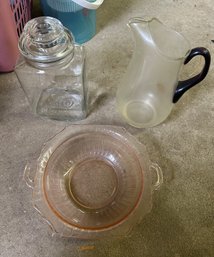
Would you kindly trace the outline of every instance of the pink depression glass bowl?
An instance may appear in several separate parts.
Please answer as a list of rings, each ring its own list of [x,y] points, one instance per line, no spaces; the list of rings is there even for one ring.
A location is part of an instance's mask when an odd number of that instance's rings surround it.
[[[73,126],[66,129],[55,137],[45,145],[40,157],[35,164],[27,167],[25,173],[25,177],[29,178],[29,172],[36,172],[33,182],[33,202],[35,207],[51,226],[54,231],[62,236],[89,239],[94,239],[109,236],[121,236],[127,234],[142,218],[151,209],[152,195],[153,190],[159,187],[162,182],[162,173],[160,168],[150,162],[145,147],[123,128],[108,126],[92,126]],[[151,179],[151,168],[156,171],[158,181],[153,186]]]

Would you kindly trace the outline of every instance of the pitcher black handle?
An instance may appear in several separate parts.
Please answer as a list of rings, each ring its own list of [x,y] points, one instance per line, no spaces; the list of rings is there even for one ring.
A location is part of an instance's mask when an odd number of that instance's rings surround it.
[[[190,53],[187,57],[184,62],[184,64],[186,64],[193,58],[198,55],[202,55],[204,57],[205,61],[204,67],[203,68],[201,72],[193,77],[188,79],[184,81],[179,81],[173,97],[173,103],[176,103],[186,91],[200,82],[205,78],[209,70],[211,59],[210,53],[209,53],[208,49],[201,47],[196,47],[198,48],[193,48],[190,52]]]

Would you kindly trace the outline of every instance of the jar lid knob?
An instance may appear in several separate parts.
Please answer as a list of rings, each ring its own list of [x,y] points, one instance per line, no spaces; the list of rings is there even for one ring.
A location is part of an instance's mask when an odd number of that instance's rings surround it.
[[[64,27],[60,21],[56,19],[51,17],[44,16],[42,17],[35,18],[31,20],[26,24],[22,33],[19,40],[19,49],[22,55],[26,58],[32,61],[45,62],[51,62],[59,60],[63,58],[72,52],[74,47],[74,39],[72,34],[69,30]]]

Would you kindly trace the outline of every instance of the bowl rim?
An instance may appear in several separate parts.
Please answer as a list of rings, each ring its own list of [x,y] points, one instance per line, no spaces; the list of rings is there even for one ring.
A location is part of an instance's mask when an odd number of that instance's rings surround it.
[[[43,161],[44,168],[44,172],[42,176],[42,190],[44,197],[45,202],[47,203],[48,207],[55,217],[56,218],[62,222],[68,227],[72,228],[73,229],[77,229],[82,231],[93,232],[101,232],[113,229],[117,227],[126,222],[133,213],[137,210],[139,205],[140,205],[143,194],[144,188],[144,169],[142,166],[142,162],[140,159],[139,149],[135,145],[137,143],[142,146],[137,140],[124,129],[120,130],[120,132],[116,131],[111,127],[111,129],[105,127],[105,129],[101,128],[100,128],[96,130],[97,134],[98,132],[105,135],[112,136],[112,133],[117,134],[121,138],[119,138],[122,144],[123,143],[128,140],[129,144],[131,139],[135,144],[131,144],[128,147],[132,148],[132,151],[135,158],[141,171],[141,185],[140,190],[136,199],[135,203],[128,213],[120,219],[111,224],[105,226],[99,227],[89,227],[79,226],[76,224],[71,223],[58,212],[53,206],[48,199],[47,193],[45,189],[45,182],[47,174],[46,169],[50,160],[51,157],[59,147],[69,140],[69,139],[85,135],[83,134],[93,133],[94,135],[94,130],[81,130],[81,129],[75,133],[70,135],[70,137],[67,137],[57,145],[56,146],[47,159],[45,163]],[[125,140],[124,142],[122,142],[121,137]]]
[[[117,235],[117,233],[128,233],[127,229],[140,221],[146,213],[151,212],[152,202],[152,193],[150,168],[151,162],[145,145],[142,143],[133,135],[124,128],[120,126],[108,125],[85,125],[80,125],[82,126],[73,125],[68,127],[64,127],[61,131],[52,137],[44,144],[39,157],[36,162],[36,172],[34,181],[33,198],[33,203],[34,207],[44,219],[51,227],[54,233],[59,234],[64,237],[93,238],[97,238],[96,234],[104,234],[114,230],[113,235]],[[50,157],[60,144],[69,139],[69,138],[85,132],[102,132],[106,134],[115,134],[118,136],[131,146],[135,153],[140,164],[142,175],[141,174],[142,181],[141,194],[137,203],[132,212],[121,221],[116,223],[113,227],[112,225],[104,228],[94,228],[91,230],[87,228],[77,227],[66,223],[56,215],[49,206],[45,199],[43,189],[42,191],[43,183],[44,170]]]

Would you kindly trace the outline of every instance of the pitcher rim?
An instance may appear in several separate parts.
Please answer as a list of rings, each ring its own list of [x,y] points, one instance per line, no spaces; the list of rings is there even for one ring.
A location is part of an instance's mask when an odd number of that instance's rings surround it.
[[[142,17],[136,17],[130,18],[127,25],[131,28],[130,24],[131,25],[133,23],[139,23],[143,22],[148,24],[149,29],[151,37],[152,37],[151,31],[150,28],[150,22],[152,22],[154,20],[158,22],[163,26],[169,30],[174,32],[176,34],[182,37],[187,44],[188,46],[188,50],[183,56],[179,57],[173,57],[169,55],[167,55],[161,51],[157,46],[155,43],[155,48],[159,54],[160,54],[166,58],[172,60],[176,61],[177,60],[181,60],[186,58],[189,54],[191,50],[191,45],[188,39],[181,33],[175,30],[170,27],[167,26],[157,18],[155,17],[148,17],[148,16],[144,18]]]

